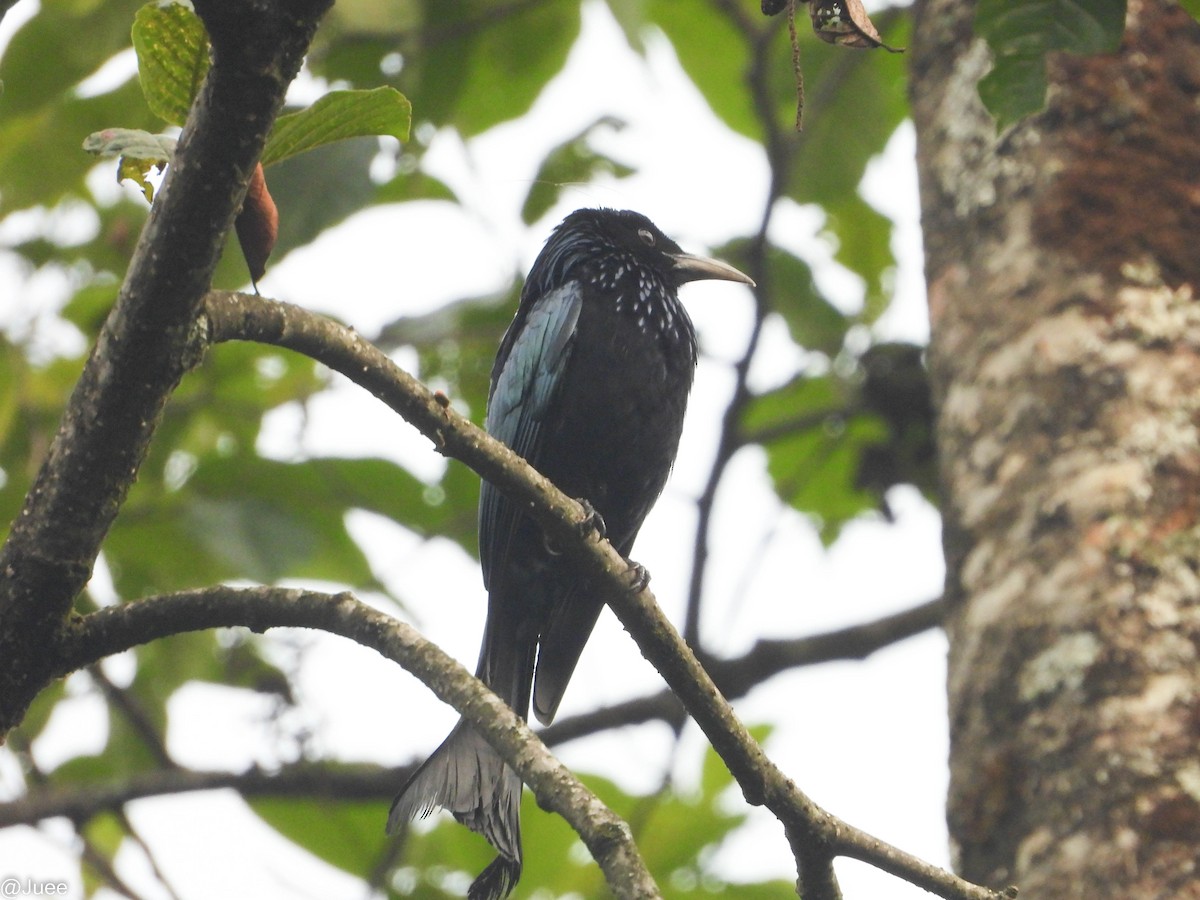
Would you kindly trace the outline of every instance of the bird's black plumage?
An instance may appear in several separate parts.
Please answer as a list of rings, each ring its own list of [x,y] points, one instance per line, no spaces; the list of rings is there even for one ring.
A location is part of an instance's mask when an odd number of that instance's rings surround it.
[[[689,280],[718,279],[753,282],[725,263],[686,254],[643,215],[628,211],[585,209],[570,214],[554,231],[529,273],[515,317],[503,339],[493,368],[485,427],[571,496],[588,501],[602,518],[608,539],[626,556],[645,518],[666,483],[676,453],[697,358],[696,336],[676,291]],[[479,523],[482,570],[489,597],[487,621],[476,674],[523,717],[531,703],[540,722],[550,723],[603,605],[589,585],[548,542],[538,525],[515,504],[485,481],[482,488]],[[413,816],[441,806],[488,839],[500,854],[470,887],[471,900],[496,900],[507,895],[522,871],[519,825],[520,780],[475,730],[462,720],[396,797],[388,820],[390,832]]]

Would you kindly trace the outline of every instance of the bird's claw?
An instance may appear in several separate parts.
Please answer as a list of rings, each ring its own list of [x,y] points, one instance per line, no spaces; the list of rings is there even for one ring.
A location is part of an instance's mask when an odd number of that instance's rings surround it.
[[[607,533],[606,524],[602,516],[586,498],[577,498],[576,502],[583,508],[583,517],[577,524],[579,532],[582,537],[586,537],[595,532],[599,538],[604,539]]]
[[[640,593],[648,587],[651,577],[647,568],[641,564],[627,559],[628,568],[626,573],[629,583],[629,588],[636,593]]]
[[[606,536],[606,525],[602,517],[589,501],[584,498],[577,498],[576,502],[583,508],[583,516],[575,525],[577,532],[581,538],[587,538],[595,533],[602,541]],[[546,552],[551,556],[560,556],[563,551],[548,535],[543,534],[543,545]]]

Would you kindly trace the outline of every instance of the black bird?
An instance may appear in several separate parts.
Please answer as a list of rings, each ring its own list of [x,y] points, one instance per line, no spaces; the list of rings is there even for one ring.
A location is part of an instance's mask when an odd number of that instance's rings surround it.
[[[645,518],[664,486],[675,458],[697,359],[696,332],[676,293],[680,286],[694,280],[720,279],[753,284],[752,280],[724,262],[686,254],[643,215],[629,211],[582,209],[571,213],[553,232],[529,273],[515,317],[502,340],[492,371],[486,428],[570,495],[591,504],[615,548],[626,557]],[[499,491],[484,481],[479,512],[480,556],[490,603],[476,675],[524,718],[530,702],[539,721],[550,723],[604,603],[548,541],[538,525]],[[521,874],[522,860],[519,826],[520,778],[473,728],[461,719],[450,735],[402,789],[392,805],[387,830],[394,833],[411,817],[441,806],[496,847],[499,855],[471,885],[470,900],[498,900],[508,895]]]

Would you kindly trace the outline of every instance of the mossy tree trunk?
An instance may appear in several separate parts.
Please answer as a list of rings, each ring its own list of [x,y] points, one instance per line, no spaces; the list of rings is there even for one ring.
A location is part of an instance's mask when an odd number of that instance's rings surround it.
[[[943,473],[950,642],[951,786],[947,808],[958,868],[968,879],[996,885],[1019,884],[1023,899],[1200,897],[1200,504],[1200,27],[1176,5],[1158,0],[1130,0],[1127,36],[1116,54],[1086,58],[1063,55],[1052,60],[1047,110],[997,136],[974,91],[988,64],[988,49],[971,37],[973,2],[926,0],[917,3],[912,78],[933,335],[929,359],[939,413],[938,440]]]

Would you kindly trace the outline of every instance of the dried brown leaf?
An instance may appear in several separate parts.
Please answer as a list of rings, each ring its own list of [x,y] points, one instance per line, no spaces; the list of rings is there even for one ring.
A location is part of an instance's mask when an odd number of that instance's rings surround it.
[[[815,34],[826,42],[856,48],[872,49],[881,47],[891,52],[903,52],[903,50],[885,45],[866,12],[861,0],[810,0],[810,13]]]
[[[258,163],[251,177],[244,202],[235,222],[237,237],[255,287],[265,272],[266,264],[277,238],[279,217],[277,208],[267,188],[262,166]]]

